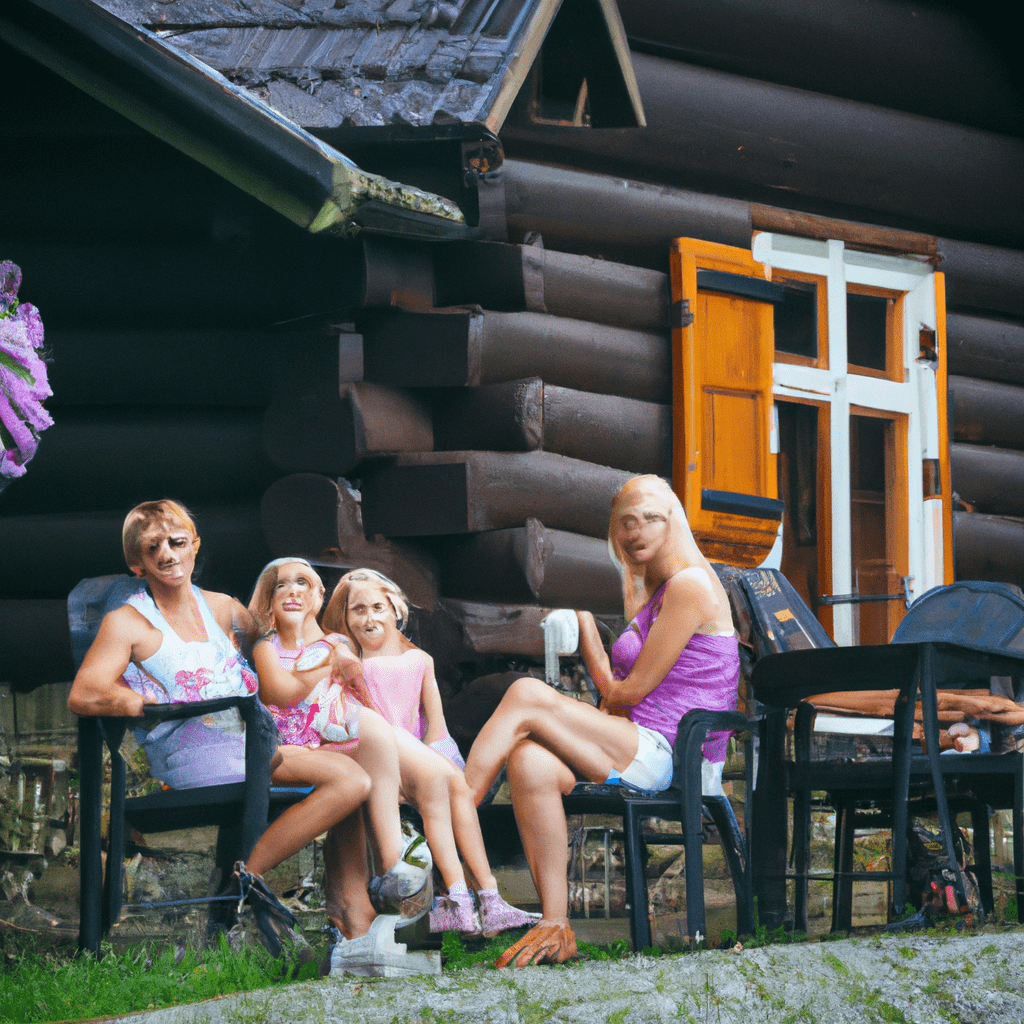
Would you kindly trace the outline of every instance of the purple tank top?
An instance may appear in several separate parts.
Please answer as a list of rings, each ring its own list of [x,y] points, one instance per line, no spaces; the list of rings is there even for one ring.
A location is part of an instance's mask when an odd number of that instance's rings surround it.
[[[679,721],[686,712],[695,708],[715,710],[735,710],[740,666],[737,641],[734,636],[717,636],[694,634],[665,678],[630,711],[630,721],[664,735],[670,744],[674,744]],[[616,679],[625,679],[635,663],[660,609],[665,589],[663,584],[613,645],[611,657],[613,674]],[[713,762],[724,762],[730,732],[710,732],[703,746],[704,757]]]

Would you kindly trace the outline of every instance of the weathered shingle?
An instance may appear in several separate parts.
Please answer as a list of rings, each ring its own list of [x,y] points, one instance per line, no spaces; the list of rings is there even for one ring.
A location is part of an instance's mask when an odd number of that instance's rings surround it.
[[[306,127],[394,124],[421,126],[439,121],[482,122],[496,130],[526,75],[545,32],[560,8],[556,0],[502,0],[497,5],[474,0],[145,0],[93,0],[131,25],[144,27],[248,89]],[[498,114],[492,108],[497,102],[504,105]],[[332,81],[342,88],[325,88]]]

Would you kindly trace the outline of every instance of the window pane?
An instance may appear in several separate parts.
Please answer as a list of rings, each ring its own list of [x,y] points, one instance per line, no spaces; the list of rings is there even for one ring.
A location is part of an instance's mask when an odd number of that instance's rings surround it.
[[[812,358],[818,355],[817,316],[817,285],[811,282],[791,282],[785,282],[785,301],[774,305],[774,331],[776,351]]]
[[[889,299],[885,297],[847,293],[847,330],[848,362],[853,365],[884,371],[886,367],[886,322]]]

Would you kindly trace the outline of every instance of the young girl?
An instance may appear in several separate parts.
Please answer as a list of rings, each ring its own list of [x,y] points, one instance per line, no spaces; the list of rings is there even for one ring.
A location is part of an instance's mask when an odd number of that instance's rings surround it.
[[[253,653],[261,696],[277,724],[282,762],[272,777],[277,784],[322,786],[336,775],[338,764],[352,761],[362,767],[371,781],[366,802],[375,865],[389,868],[370,882],[370,893],[377,908],[409,918],[419,917],[429,908],[431,857],[422,837],[403,829],[398,810],[400,781],[398,754],[393,730],[376,712],[347,696],[346,690],[366,696],[355,657],[344,663],[349,675],[344,687],[331,677],[332,652],[337,645],[350,643],[343,635],[325,635],[315,621],[326,593],[319,576],[304,559],[284,558],[269,563],[259,577],[248,607],[264,634]]]
[[[394,725],[398,741],[403,794],[421,815],[433,856],[448,893],[436,900],[430,915],[431,931],[458,931],[491,937],[504,930],[534,924],[540,917],[508,905],[497,892],[497,883],[487,859],[474,800],[461,770],[437,750],[456,748],[448,734],[431,658],[401,634],[399,623],[408,617],[408,607],[397,585],[374,570],[359,569],[341,578],[324,613],[324,627],[347,634],[363,662],[364,679],[375,706]],[[478,886],[479,921],[459,856],[460,849]]]

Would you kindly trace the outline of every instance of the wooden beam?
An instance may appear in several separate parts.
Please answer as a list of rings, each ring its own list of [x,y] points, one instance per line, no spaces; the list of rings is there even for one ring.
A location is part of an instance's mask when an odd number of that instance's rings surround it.
[[[43,599],[16,596],[0,599],[0,649],[3,653],[0,663],[0,683],[8,684],[16,690],[31,690],[44,684],[69,682],[75,673],[71,650],[66,597]]]
[[[428,553],[377,535],[369,540],[364,534],[358,497],[343,484],[321,474],[303,473],[280,478],[264,492],[260,507],[263,530],[275,557],[302,556],[318,564],[345,570],[361,567],[372,568],[395,580],[413,603],[427,610],[434,610],[438,596],[437,568]]]
[[[947,319],[947,345],[949,356],[949,373],[958,375],[1024,385],[1024,324],[964,314],[948,314]]]
[[[1024,519],[962,512],[956,512],[954,516],[955,558],[956,579],[985,580],[1010,583],[1024,588]]]
[[[543,446],[545,450],[588,462],[629,471],[634,474],[651,473],[667,477],[671,475],[672,431],[672,405],[616,396],[600,395],[546,384],[543,393]]]
[[[755,230],[775,232],[824,240],[835,239],[843,241],[850,248],[864,251],[903,255],[921,255],[934,265],[940,262],[937,239],[930,235],[787,210],[772,206],[752,203],[750,208],[752,225]]]
[[[441,571],[441,588],[445,597],[474,601],[537,604],[550,608],[580,608],[603,614],[622,614],[622,593],[620,577],[609,556],[606,541],[561,530],[548,529],[536,518],[528,518],[524,527],[474,533],[464,537],[451,537],[432,546]]]
[[[122,508],[126,511],[140,501],[171,495],[188,504],[236,500],[251,495],[254,501],[275,473],[261,443],[259,410],[244,408],[223,409],[182,407],[109,406],[99,409],[50,407],[56,423],[43,434],[29,474],[4,496],[6,510],[17,513]]]
[[[541,622],[550,609],[526,604],[491,604],[445,598],[441,601],[453,618],[459,622],[469,652],[478,657],[509,655],[544,658],[544,640]]]
[[[342,385],[340,391],[333,378],[319,379],[312,377],[303,385],[281,390],[267,408],[263,421],[263,437],[268,454],[276,466],[287,472],[311,472],[343,476],[369,455],[432,450],[434,446],[432,425],[429,408],[424,397],[401,389],[364,383]]]
[[[606,536],[612,496],[632,474],[549,453],[440,452],[413,456],[401,456],[390,463],[368,469],[363,488],[362,512],[366,531],[391,536],[425,536],[468,533],[524,525],[532,515],[551,527],[597,537]]]
[[[951,375],[949,379],[949,391],[953,422],[953,434],[956,441],[995,446],[1007,449],[1024,449],[1024,387],[967,377]]]
[[[438,307],[474,304],[496,311],[526,310],[635,330],[659,332],[668,330],[668,277],[664,273],[616,262],[547,249],[540,245],[514,245],[492,242],[466,242],[438,251],[435,267],[437,294],[436,303]]]
[[[0,518],[0,549],[4,554],[4,571],[0,575],[0,597],[36,597],[63,598],[83,578],[127,571],[121,547],[121,532],[125,514],[135,501],[113,510],[77,513],[65,511],[31,515],[6,515]],[[256,502],[210,504],[183,498],[194,516],[201,542],[194,581],[205,589],[226,592],[246,602],[259,571],[272,556],[264,540]],[[169,492],[154,490],[142,493],[140,501],[167,497]]]
[[[985,448],[974,445],[955,443],[950,446],[952,486],[961,499],[977,511],[997,515],[1024,516],[1024,452],[997,448]]]
[[[261,406],[270,402],[278,388],[314,379],[337,379],[338,373],[340,331],[292,332],[253,330],[80,330],[47,328],[46,343],[56,356],[48,373],[56,399],[63,405],[123,405],[127,402],[148,405]],[[110,370],[116,365],[130,365],[130,381]],[[168,373],[169,363],[193,368],[191,373]]]
[[[541,380],[534,378],[466,388],[451,388],[438,392],[433,399],[433,438],[437,450],[531,451],[544,447],[544,414],[543,409],[545,386]]]
[[[671,364],[668,334],[629,330],[531,312],[510,313],[457,310],[428,313],[368,312],[358,322],[364,337],[364,370],[367,381],[401,387],[474,386],[537,376],[553,384],[601,394],[611,394],[653,401],[669,401],[671,385]]]

